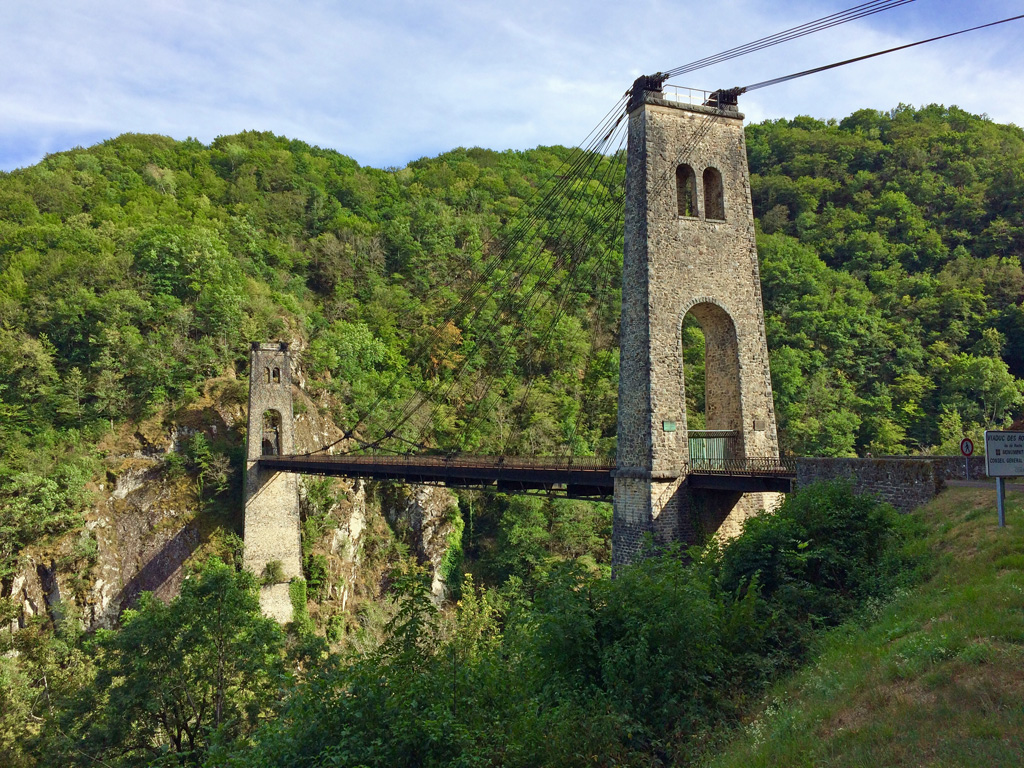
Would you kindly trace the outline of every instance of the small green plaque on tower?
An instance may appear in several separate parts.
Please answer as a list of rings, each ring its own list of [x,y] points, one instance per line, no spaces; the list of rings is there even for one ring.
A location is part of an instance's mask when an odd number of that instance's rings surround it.
[[[663,421],[663,432],[676,432],[676,422],[672,421]]]

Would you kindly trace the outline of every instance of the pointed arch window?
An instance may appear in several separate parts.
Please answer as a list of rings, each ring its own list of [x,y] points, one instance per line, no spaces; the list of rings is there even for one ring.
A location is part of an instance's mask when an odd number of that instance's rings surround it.
[[[261,453],[265,456],[276,456],[281,454],[281,417],[279,412],[274,410],[269,410],[264,413],[263,418],[262,444]]]
[[[271,383],[271,370],[269,367],[265,367],[264,372],[264,380],[266,384]]]
[[[696,184],[696,177],[693,168],[687,164],[680,164],[676,170],[677,204],[679,217],[698,217],[697,207]]]
[[[721,173],[717,168],[709,167],[704,170],[703,176],[705,219],[725,220],[723,179]]]
[[[281,377],[280,368],[274,367],[273,369],[272,380],[274,384],[281,384]]]

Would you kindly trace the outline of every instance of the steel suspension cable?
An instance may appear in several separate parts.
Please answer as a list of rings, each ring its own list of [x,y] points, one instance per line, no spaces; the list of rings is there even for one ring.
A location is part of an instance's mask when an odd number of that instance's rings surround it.
[[[568,298],[581,292],[578,285],[587,283],[605,263],[605,259],[595,258],[587,260],[582,253],[579,258],[573,259],[570,270],[558,296],[555,311],[541,337],[541,348],[546,350],[549,346],[560,321],[565,312]],[[611,201],[598,221],[587,226],[587,230],[584,234],[586,239],[576,241],[574,250],[585,248],[588,243],[595,241],[604,241],[610,232],[612,224],[618,231],[624,206],[624,198],[620,195]],[[521,418],[536,380],[536,375],[528,377],[527,385],[514,412]],[[626,138],[624,130],[615,154],[621,163],[621,150]],[[511,439],[511,433],[503,442],[502,450],[506,453]]]
[[[941,35],[926,39],[849,59],[831,64],[764,81],[728,91],[737,95],[802,77],[876,57],[978,30],[1003,24],[1012,21],[1024,19],[1024,14],[1019,15]]]
[[[622,109],[626,97],[622,97],[585,139],[590,139],[589,145],[576,147],[567,159],[552,174],[549,180],[554,179],[554,184],[541,184],[531,197],[525,200],[521,209],[526,211],[526,216],[513,216],[511,231],[505,233],[495,251],[485,264],[482,272],[473,282],[458,304],[449,311],[442,321],[435,325],[431,334],[411,358],[414,363],[431,350],[431,344],[450,323],[463,321],[469,312],[485,303],[494,293],[496,288],[492,287],[482,301],[476,301],[479,291],[502,265],[510,266],[514,272],[522,272],[518,259],[506,265],[506,258],[545,215],[558,207],[564,189],[572,185],[576,179],[587,178],[597,150],[604,144],[623,118]],[[397,377],[367,410],[359,414],[356,423],[342,434],[341,438],[310,453],[327,451],[343,441],[354,437],[357,427],[373,414],[390,395],[397,382]],[[533,205],[529,204],[542,193],[540,201]],[[474,316],[480,315],[478,309]]]
[[[439,395],[444,399],[457,383],[463,371],[470,362],[467,358],[460,370],[447,385],[440,381],[428,393],[422,393],[408,402],[397,423],[392,425],[382,437],[369,443],[362,441],[364,446],[379,446],[381,441],[395,436],[396,431],[414,415],[417,410],[434,400]],[[499,307],[489,326],[484,329],[483,337],[491,336],[502,322],[502,313],[516,312],[523,313],[532,305],[532,300],[539,290],[545,287],[552,274],[563,266],[565,256],[558,258],[548,271],[542,274],[525,297],[507,298]],[[551,225],[556,230],[564,218],[574,220],[574,210],[578,205],[580,197],[578,189],[574,196],[568,212],[562,211]],[[542,244],[535,246],[526,266],[531,268],[533,263],[545,249]],[[587,166],[602,161],[602,154],[591,154]],[[516,279],[520,280],[530,270],[519,270]],[[498,287],[496,282],[485,299],[489,299]],[[483,308],[482,301],[473,317],[478,317]],[[587,173],[580,175],[583,180],[593,175],[588,168]],[[575,180],[569,179],[565,184],[578,184],[579,178]],[[610,131],[603,137],[606,141],[610,136]],[[509,307],[509,302],[514,302],[513,306]]]
[[[541,347],[546,349],[549,344],[565,311],[568,298],[577,292],[577,283],[583,283],[596,274],[599,268],[605,264],[605,259],[591,259],[589,269],[583,268],[583,259],[575,258],[570,261],[569,281],[557,295],[555,313],[541,337]],[[615,200],[596,225],[590,225],[585,235],[600,235],[597,239],[605,240],[613,224],[618,230],[624,205],[624,199]],[[708,115],[698,126],[693,136],[680,150],[672,167],[689,158],[706,135],[716,119],[716,115]],[[521,418],[536,380],[536,376],[530,376],[518,406],[513,410]],[[468,419],[472,420],[489,393],[493,376],[484,391],[477,399]],[[672,180],[673,174],[670,170],[654,187],[655,194]],[[499,358],[518,339],[518,334],[506,340],[498,354]],[[573,440],[578,432],[581,411],[568,439]],[[616,151],[616,156],[621,158],[622,143],[625,139],[625,131]],[[507,452],[511,434],[503,442],[502,451]],[[574,244],[577,249],[584,244],[577,239]],[[583,279],[577,280],[577,275]]]
[[[740,56],[757,51],[855,20],[879,13],[915,1],[913,0],[873,0],[850,8],[751,42],[704,58],[662,73],[667,79],[675,77]]]
[[[502,317],[513,315],[524,316],[533,306],[534,300],[548,285],[556,274],[562,270],[568,260],[571,271],[573,267],[573,243],[569,243],[569,247],[558,255],[552,265],[538,276],[536,281],[524,296],[515,296],[514,292],[509,292],[508,297],[498,309],[487,330],[492,333],[507,324],[502,323]],[[507,325],[513,332],[498,347],[494,353],[495,359],[500,360],[522,334],[524,330],[522,323]],[[466,371],[470,362],[468,358],[440,393],[442,401],[448,397]],[[496,374],[492,373],[486,377],[487,383],[482,394],[477,398],[471,417],[475,414],[481,404],[490,392]],[[435,415],[440,409],[439,402],[433,410],[431,424]],[[560,246],[566,239],[564,232],[556,245]],[[403,416],[402,424],[413,415],[411,412]],[[605,176],[612,174],[611,169],[606,169]],[[538,254],[546,250],[540,247]],[[427,404],[423,402],[419,406]]]
[[[695,150],[710,131],[713,124],[718,117],[714,114],[708,114],[697,127],[689,141],[681,147],[666,173],[653,188],[654,195],[659,194],[667,184],[673,180],[675,168],[684,161],[690,160]],[[581,404],[573,427],[568,437],[567,446],[571,457],[572,446],[577,438],[585,413],[585,409]],[[587,369],[594,354],[593,347],[587,361]]]
[[[588,284],[590,280],[604,264],[605,260],[597,257],[587,258],[587,254],[583,252],[593,240],[604,240],[611,222],[618,231],[624,202],[620,199],[612,201],[608,211],[597,223],[589,228],[588,234],[598,237],[575,243],[575,258],[571,258],[568,272],[554,297],[554,311],[546,327],[540,334],[538,348],[542,351],[548,351],[562,318],[565,314],[570,298],[581,294],[581,286]],[[521,419],[526,410],[530,395],[539,377],[535,371],[529,375],[518,405],[512,410],[517,419]],[[502,451],[506,454],[513,435],[509,434],[503,442]],[[478,405],[483,402],[483,398],[479,398]],[[521,421],[517,422],[517,426],[521,426]]]
[[[525,266],[515,274],[511,282],[504,285],[506,289],[505,298],[498,306],[491,321],[484,329],[481,338],[489,338],[502,324],[502,316],[521,312],[527,310],[536,291],[543,288],[552,273],[561,267],[564,256],[557,257],[554,263],[538,280],[524,298],[515,296],[515,291],[532,271],[534,265],[547,250],[542,242],[534,246]],[[557,229],[566,221],[573,221],[575,212],[580,202],[580,192],[577,188],[570,200],[569,210],[560,212],[550,227]],[[472,320],[477,320],[486,307],[486,303],[497,291],[500,284],[495,282],[491,289],[477,307]],[[403,424],[417,410],[428,401],[420,400],[404,411],[399,421]],[[446,386],[442,396],[446,397],[454,386],[468,364],[468,359],[452,381]],[[559,245],[565,238],[565,229],[555,245],[557,251]],[[438,393],[436,388],[428,394],[428,399]],[[600,162],[600,156],[595,156],[594,162]]]

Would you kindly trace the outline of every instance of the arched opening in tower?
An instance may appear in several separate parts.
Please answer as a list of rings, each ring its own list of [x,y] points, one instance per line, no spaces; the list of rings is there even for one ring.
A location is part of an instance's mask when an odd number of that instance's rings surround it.
[[[681,331],[681,344],[683,375],[683,392],[685,401],[688,445],[691,465],[707,462],[711,465],[719,465],[726,460],[744,458],[738,337],[733,320],[723,308],[713,303],[705,302],[694,305],[684,316]]]
[[[705,218],[711,220],[725,220],[724,191],[721,172],[713,167],[709,167],[704,170],[703,175]]]
[[[685,387],[686,422],[688,430],[702,430],[706,428],[705,398],[705,338],[703,330],[691,312],[686,314],[682,328],[682,351]]]
[[[281,454],[281,417],[279,412],[275,410],[267,410],[263,416],[262,447],[261,453],[265,456],[276,456]]]
[[[696,176],[692,167],[685,163],[678,166],[676,170],[676,184],[678,216],[683,217],[698,217],[696,189]]]

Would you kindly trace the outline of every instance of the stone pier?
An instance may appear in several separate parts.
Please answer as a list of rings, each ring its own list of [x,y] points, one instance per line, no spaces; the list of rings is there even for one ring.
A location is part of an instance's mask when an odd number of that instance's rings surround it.
[[[302,577],[298,480],[295,474],[260,470],[258,460],[265,455],[286,455],[294,452],[291,362],[288,343],[253,343],[250,352],[250,379],[245,488],[244,535],[245,550],[243,565],[260,579],[271,581],[261,588],[260,603],[265,614],[284,624],[292,619],[292,607],[289,592],[289,580]]]
[[[696,490],[686,483],[689,454],[681,326],[689,314],[700,324],[705,336],[706,430],[729,430],[734,458],[779,458],[742,116],[734,102],[704,106],[667,101],[657,78],[640,78],[634,86],[629,115],[621,333],[617,465],[614,490],[613,565],[620,566],[634,560],[648,536],[658,545],[673,541],[694,542],[710,534],[735,535],[746,516],[779,503],[778,494]]]

